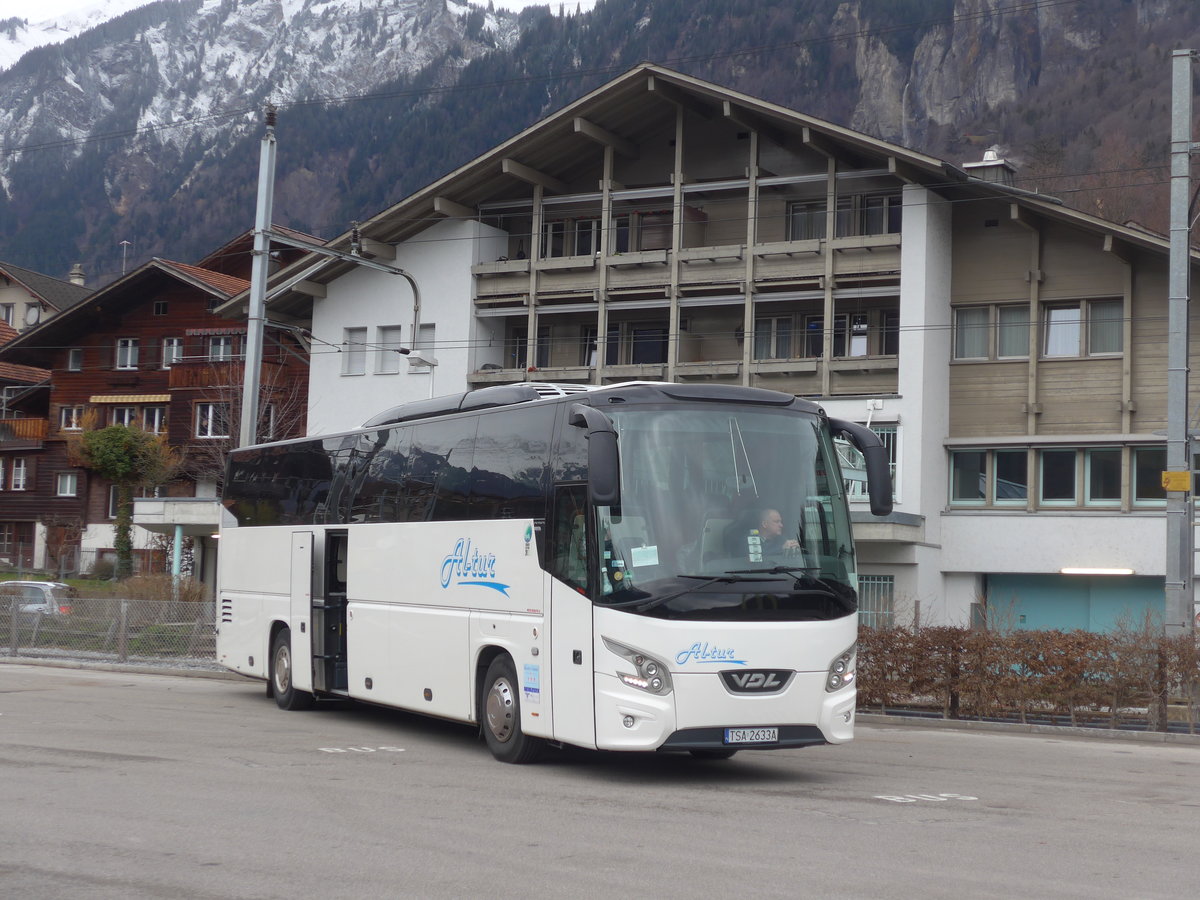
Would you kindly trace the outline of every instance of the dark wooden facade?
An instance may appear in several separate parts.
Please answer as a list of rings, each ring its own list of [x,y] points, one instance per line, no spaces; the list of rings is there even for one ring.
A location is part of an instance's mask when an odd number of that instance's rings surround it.
[[[158,489],[161,496],[196,497],[198,484],[212,491],[222,456],[237,433],[247,324],[214,315],[212,309],[248,287],[250,242],[245,236],[205,259],[219,270],[155,260],[88,297],[85,301],[0,348],[0,360],[50,370],[50,386],[28,393],[0,424],[0,565],[7,535],[20,535],[23,544],[41,523],[47,537],[111,522],[110,483],[71,463],[70,445],[84,430],[128,423],[159,434],[184,458],[183,477]],[[307,391],[307,352],[292,336],[269,331],[263,350],[263,405],[275,411],[273,438],[304,434]],[[24,474],[18,488],[13,482],[13,471]],[[49,562],[54,554],[48,546],[41,556]]]

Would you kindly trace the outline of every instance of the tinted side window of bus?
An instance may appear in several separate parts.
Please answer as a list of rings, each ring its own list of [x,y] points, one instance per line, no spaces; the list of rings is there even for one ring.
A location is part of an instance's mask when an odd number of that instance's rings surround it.
[[[353,497],[347,521],[351,523],[368,522],[393,522],[406,520],[407,508],[404,502],[403,483],[411,446],[411,428],[395,428],[371,435],[372,450],[352,464],[351,493]]]
[[[478,418],[470,418],[420,424],[413,429],[410,461],[405,478],[403,490],[407,513],[401,521],[445,521],[467,519],[469,508],[468,497],[473,445]]]
[[[476,442],[471,488],[471,519],[544,519],[546,514],[547,466],[555,412],[555,407],[509,409],[480,416]]]

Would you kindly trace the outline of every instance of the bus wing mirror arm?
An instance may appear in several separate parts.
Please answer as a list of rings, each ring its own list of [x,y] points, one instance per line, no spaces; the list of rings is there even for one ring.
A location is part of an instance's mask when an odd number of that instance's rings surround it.
[[[617,435],[611,420],[598,409],[584,404],[574,404],[571,408],[568,420],[570,425],[587,429],[588,451],[588,481],[590,497],[594,505],[620,507],[619,451],[617,441]]]
[[[830,418],[829,425],[834,435],[843,434],[864,457],[867,475],[870,506],[872,514],[878,516],[886,516],[892,512],[892,485],[887,451],[876,434],[867,427],[848,421]]]

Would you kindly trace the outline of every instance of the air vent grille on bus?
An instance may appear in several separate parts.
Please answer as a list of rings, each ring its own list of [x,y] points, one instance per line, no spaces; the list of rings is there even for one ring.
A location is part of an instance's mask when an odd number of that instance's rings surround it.
[[[232,599],[225,597],[221,601],[221,623],[232,623],[233,621]]]
[[[592,385],[573,383],[550,383],[530,382],[526,384],[543,397],[556,397],[585,392],[591,389]]]

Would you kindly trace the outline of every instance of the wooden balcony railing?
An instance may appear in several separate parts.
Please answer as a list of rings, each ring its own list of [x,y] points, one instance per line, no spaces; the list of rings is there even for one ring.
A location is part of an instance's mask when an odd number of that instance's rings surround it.
[[[49,430],[49,419],[37,418],[9,418],[0,420],[0,444],[36,445],[45,440]]]

